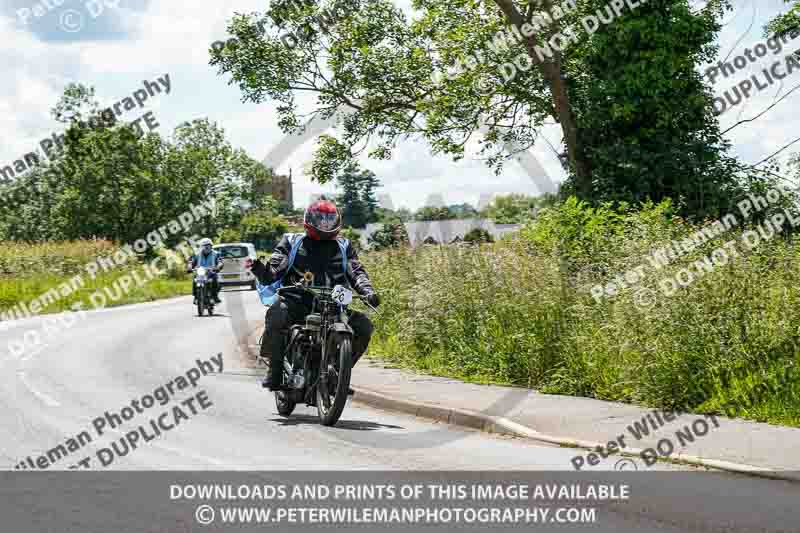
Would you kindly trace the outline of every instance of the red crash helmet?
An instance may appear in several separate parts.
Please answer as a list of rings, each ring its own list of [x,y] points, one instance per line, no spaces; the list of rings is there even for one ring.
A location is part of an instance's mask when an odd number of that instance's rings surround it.
[[[313,239],[318,240],[331,240],[336,238],[342,226],[342,218],[335,204],[329,200],[318,200],[307,207],[304,216],[304,225],[307,235]]]

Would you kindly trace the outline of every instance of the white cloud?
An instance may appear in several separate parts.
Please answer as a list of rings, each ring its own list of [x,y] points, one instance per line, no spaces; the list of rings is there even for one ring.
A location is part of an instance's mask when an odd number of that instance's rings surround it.
[[[148,100],[148,109],[154,109],[163,134],[168,133],[180,122],[206,116],[222,125],[235,146],[243,146],[254,158],[261,159],[283,136],[278,127],[274,105],[242,103],[239,87],[231,86],[208,65],[208,45],[225,37],[226,20],[235,12],[263,11],[266,3],[262,0],[191,2],[187,0],[171,0],[167,2],[152,1],[138,9],[127,9],[124,1],[115,16],[121,29],[120,38],[88,41],[43,40],[15,22],[12,8],[5,9],[7,16],[0,19],[4,39],[0,41],[0,59],[5,67],[5,84],[0,87],[0,166],[33,149],[41,138],[60,127],[48,115],[67,82],[80,81],[95,86],[102,102],[115,102],[140,87],[143,80],[169,73],[172,81],[172,93]],[[390,195],[395,206],[421,207],[430,195],[441,194],[446,203],[477,202],[484,195],[514,192],[536,193],[536,187],[517,163],[509,163],[499,177],[472,156],[456,164],[445,157],[431,157],[425,143],[409,141],[400,145],[392,161],[365,160],[363,165],[375,171],[385,184],[380,193]],[[731,134],[737,155],[753,163],[796,137],[800,118],[794,95],[756,122],[736,128]],[[762,40],[762,25],[785,7],[781,0],[737,0],[738,10],[729,16],[720,39],[722,53],[735,52]],[[296,204],[303,205],[311,194],[332,191],[331,186],[320,187],[301,173],[312,157],[315,144],[311,141],[295,152],[279,171],[294,170]],[[560,180],[564,173],[550,148],[541,140],[532,150],[548,174]],[[766,107],[773,100],[773,88],[753,97],[742,114],[744,119]],[[544,132],[559,150],[560,129],[550,125]],[[723,128],[735,122],[739,109],[722,116]],[[731,79],[717,82],[719,92],[736,82]],[[800,72],[794,80],[787,79],[786,91],[800,82]],[[752,75],[760,65],[754,65],[740,76]],[[139,116],[142,112],[131,112],[131,119]]]

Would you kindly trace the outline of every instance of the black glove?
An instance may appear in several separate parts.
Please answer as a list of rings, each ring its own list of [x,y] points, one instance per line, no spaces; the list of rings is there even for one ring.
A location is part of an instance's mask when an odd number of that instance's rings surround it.
[[[380,299],[377,293],[375,292],[371,292],[366,295],[366,300],[369,305],[377,308],[380,304]]]

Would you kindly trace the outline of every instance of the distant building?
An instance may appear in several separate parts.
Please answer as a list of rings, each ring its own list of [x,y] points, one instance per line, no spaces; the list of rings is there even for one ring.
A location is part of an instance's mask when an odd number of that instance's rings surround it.
[[[292,173],[290,168],[289,176],[273,174],[273,178],[271,183],[263,183],[255,189],[260,194],[272,196],[277,201],[287,203],[293,210],[293,192]]]
[[[514,232],[520,228],[522,224],[496,224],[490,219],[459,219],[457,220],[427,221],[409,222],[404,224],[408,235],[410,245],[415,246],[427,243],[437,243],[446,244],[462,242],[466,234],[477,227],[486,230],[495,240],[509,233]],[[368,237],[382,228],[383,224],[379,223],[371,223],[363,230],[359,231],[361,242],[365,247],[368,242]]]

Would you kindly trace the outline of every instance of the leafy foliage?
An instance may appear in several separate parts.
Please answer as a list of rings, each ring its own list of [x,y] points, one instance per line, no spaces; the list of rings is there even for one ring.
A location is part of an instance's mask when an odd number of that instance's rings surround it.
[[[378,219],[378,203],[374,190],[381,184],[373,172],[368,170],[359,170],[357,162],[351,161],[336,178],[341,191],[336,200],[342,214],[344,224],[355,227],[362,228]]]
[[[780,35],[792,31],[797,31],[800,27],[800,1],[796,0],[783,0],[788,4],[792,4],[788,11],[776,17],[768,23],[765,29],[765,36],[771,36],[776,34]]]
[[[638,203],[650,200],[657,203],[666,198],[672,198],[680,212],[701,217],[717,215],[732,208],[730,200],[738,194],[738,165],[724,155],[729,145],[721,136],[711,103],[710,95],[696,66],[712,60],[716,52],[713,42],[720,28],[717,16],[723,7],[712,3],[698,14],[692,14],[686,1],[651,0],[632,11],[627,10],[612,24],[602,26],[576,53],[581,60],[576,66],[572,91],[579,110],[578,118],[593,166],[592,176],[597,199]],[[601,8],[606,2],[598,0],[587,3],[594,9]]]
[[[473,243],[489,243],[494,242],[494,240],[490,233],[486,230],[482,228],[475,228],[466,233],[467,234],[463,237],[464,242]]]
[[[251,242],[255,244],[258,249],[267,249],[272,248],[276,245],[279,238],[288,231],[289,227],[287,222],[282,216],[278,215],[273,212],[264,210],[255,210],[247,214],[242,220],[241,226],[242,230],[242,240],[245,242]]]
[[[552,4],[516,0],[497,0],[483,3],[470,0],[414,0],[418,17],[411,21],[388,0],[345,0],[345,15],[328,31],[300,31],[332,2],[309,0],[303,10],[287,10],[285,1],[274,3],[264,14],[240,15],[228,27],[240,44],[212,52],[211,64],[241,89],[245,100],[259,103],[269,99],[277,101],[282,129],[292,132],[303,125],[296,93],[313,94],[313,114],[326,118],[343,109],[341,136],[322,136],[314,163],[312,177],[322,182],[329,180],[355,156],[364,152],[377,159],[390,158],[398,142],[414,135],[426,139],[433,153],[462,158],[467,142],[476,137],[480,153],[497,172],[514,151],[530,148],[546,119],[553,118],[561,125],[572,174],[565,190],[595,204],[604,200],[638,202],[671,198],[682,213],[703,217],[726,209],[738,191],[741,167],[724,155],[728,147],[720,136],[709,93],[695,67],[713,57],[720,18],[729,1],[713,0],[697,13],[690,12],[687,0],[654,0],[638,5],[591,35],[582,34],[546,59],[534,59],[535,67],[506,80],[499,65],[519,61],[561,29],[579,28],[581,18],[607,6],[605,0],[584,0],[546,30],[532,35],[527,42],[510,41],[498,46],[495,36],[512,25],[519,27]],[[294,48],[286,47],[279,37],[285,30],[305,35]]]
[[[97,114],[98,105],[93,100],[93,89],[79,85],[70,85],[54,109],[54,115],[67,124],[64,150],[19,178],[11,188],[4,210],[0,214],[0,238],[33,241],[102,238],[119,242],[131,242],[174,219],[193,205],[214,200],[214,213],[194,225],[188,232],[215,236],[222,228],[238,225],[247,205],[259,201],[258,186],[271,178],[271,172],[240,150],[234,150],[227,141],[223,130],[205,118],[177,126],[171,143],[152,133],[143,136],[127,124],[112,124]]]
[[[699,230],[700,226],[675,216],[669,202],[648,205],[641,209],[597,207],[573,198],[562,205],[546,208],[517,238],[479,247],[424,247],[395,249],[365,255],[366,265],[376,286],[389,295],[370,350],[389,361],[425,372],[468,380],[528,386],[547,393],[578,395],[663,407],[718,413],[800,426],[800,338],[795,325],[800,318],[800,244],[776,237],[748,251],[742,246],[740,256],[664,296],[658,289],[658,283],[689,267],[701,258],[730,239],[739,241],[744,231],[755,227],[736,227],[662,269],[646,268],[640,284],[598,301],[590,294],[593,287],[644,263],[651,251]],[[652,306],[637,298],[640,288],[654,288]]]
[[[432,221],[456,219],[457,218],[456,214],[447,207],[423,207],[414,214],[414,219],[418,221]]]
[[[389,248],[395,248],[407,244],[409,241],[407,232],[403,223],[388,223],[368,237],[368,244],[371,250],[379,250]]]
[[[505,224],[511,224],[527,222],[533,218],[534,214],[540,203],[538,198],[528,196],[520,194],[513,194],[509,195],[503,195],[495,197],[489,205],[484,210],[482,214],[483,216],[492,220],[496,223]]]
[[[341,231],[340,235],[350,241],[350,245],[358,252],[362,251],[361,243],[361,239],[360,235],[354,228],[350,227],[346,227]]]

